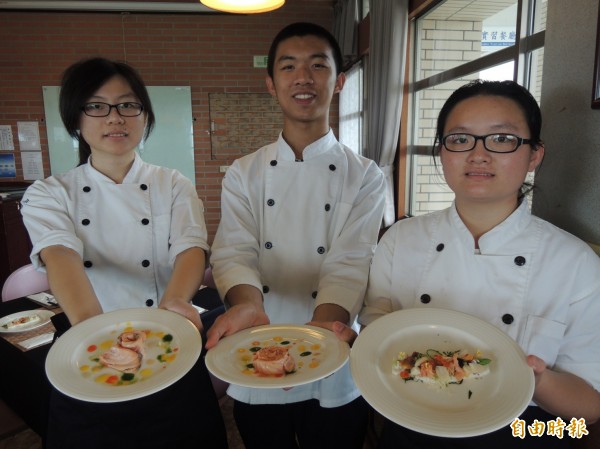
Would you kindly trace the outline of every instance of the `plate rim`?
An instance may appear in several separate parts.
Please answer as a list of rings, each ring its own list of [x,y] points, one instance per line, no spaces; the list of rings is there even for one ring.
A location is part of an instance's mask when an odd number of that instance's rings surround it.
[[[523,362],[519,369],[526,368],[526,355],[516,341],[501,329],[482,319],[470,314],[450,309],[434,308],[418,308],[402,309],[391,312],[377,319],[363,329],[355,341],[350,354],[350,367],[353,378],[363,398],[376,410],[391,421],[414,431],[440,437],[471,437],[489,433],[508,425],[512,421],[496,419],[494,424],[482,425],[478,428],[471,428],[467,431],[453,430],[454,431],[441,430],[431,425],[416,424],[402,417],[394,416],[388,405],[384,403],[369,388],[368,383],[363,384],[365,366],[372,369],[370,382],[373,383],[379,376],[379,358],[372,365],[358,359],[364,359],[362,352],[367,340],[376,336],[378,330],[393,323],[398,324],[398,315],[403,315],[401,322],[412,320],[411,325],[441,325],[456,329],[463,333],[471,335],[468,331],[458,328],[451,323],[452,318],[457,319],[471,321],[493,333],[497,338],[501,338],[505,343],[502,347],[512,350]],[[515,408],[520,410],[516,416],[512,416],[511,420],[519,416],[531,402],[535,386],[535,382],[533,370],[529,370],[524,388],[527,392]],[[421,318],[423,322],[414,321]],[[374,326],[379,320],[379,326]]]
[[[44,320],[40,320],[40,322],[36,323],[32,326],[14,330],[3,329],[0,324],[0,333],[8,333],[10,334],[27,332],[38,328],[50,322],[51,317],[55,315],[53,311],[45,309],[31,309],[26,311],[17,312],[7,315],[1,318],[2,322],[9,318],[14,317],[24,316],[33,313],[41,314],[45,315]]]
[[[62,393],[72,398],[88,402],[99,403],[116,403],[145,397],[167,388],[179,380],[192,369],[201,354],[203,343],[201,335],[193,323],[182,315],[169,310],[154,308],[126,308],[103,313],[90,318],[77,324],[69,329],[54,342],[49,351],[45,361],[45,373],[52,386]],[[133,390],[120,390],[128,386],[106,387],[113,389],[105,391],[116,391],[126,393],[122,395],[83,394],[78,390],[70,389],[70,382],[64,380],[64,370],[71,368],[58,367],[53,364],[53,360],[60,355],[62,349],[72,349],[73,354],[81,344],[80,335],[88,330],[88,334],[100,332],[103,327],[118,326],[135,321],[155,323],[164,327],[168,327],[170,332],[177,333],[182,345],[187,338],[194,343],[192,347],[185,350],[189,353],[179,370],[171,374],[165,381],[157,385],[151,383],[142,385],[149,388],[139,388],[140,383],[134,384]],[[172,321],[178,322],[175,330],[173,324],[163,324]],[[74,358],[70,358],[67,362],[72,362]],[[73,341],[79,338],[79,342]]]
[[[247,388],[268,389],[290,388],[308,384],[325,378],[333,374],[343,367],[349,361],[350,353],[350,345],[336,337],[335,333],[325,328],[306,324],[288,323],[271,323],[247,328],[221,339],[217,345],[207,351],[205,358],[205,364],[210,373],[221,380],[230,384]],[[290,376],[275,378],[264,378],[270,379],[272,383],[262,382],[240,382],[241,376],[234,376],[221,369],[216,362],[217,358],[225,356],[236,345],[241,343],[253,334],[264,332],[275,333],[278,328],[288,328],[296,332],[305,333],[319,333],[325,338],[327,342],[337,348],[337,358],[332,368],[317,376],[311,376],[307,379]],[[252,376],[246,376],[250,379],[260,379]]]

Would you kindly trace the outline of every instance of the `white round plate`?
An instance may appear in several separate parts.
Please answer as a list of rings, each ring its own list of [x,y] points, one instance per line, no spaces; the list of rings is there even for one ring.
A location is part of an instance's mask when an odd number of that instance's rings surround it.
[[[68,330],[53,344],[48,354],[45,367],[48,378],[55,388],[68,396],[85,401],[107,403],[124,401],[143,397],[161,390],[173,384],[187,373],[197,361],[202,349],[202,339],[196,327],[182,315],[162,309],[154,309],[137,308],[119,310],[102,314],[81,322]],[[97,361],[101,354],[117,343],[117,338],[124,330],[142,330],[148,333],[145,345],[145,355],[140,368],[135,374],[133,382],[121,382],[122,372],[103,366]]]
[[[489,433],[508,425],[525,410],[531,400],[535,384],[533,371],[526,363],[525,354],[513,339],[496,327],[480,319],[467,314],[448,310],[424,308],[416,308],[393,312],[374,321],[360,333],[351,350],[350,361],[351,372],[357,386],[368,403],[389,420],[407,428],[425,434],[444,437],[468,437]],[[399,352],[411,353],[415,351],[424,352],[428,349],[447,351],[463,350],[469,352],[480,351],[483,357],[491,359],[490,373],[480,379],[468,379],[459,384],[452,384],[442,388],[415,381],[405,381],[392,373],[392,363]]]
[[[54,312],[47,310],[40,309],[38,310],[30,310],[16,313],[0,318],[0,333],[18,333],[32,330],[42,326],[48,323],[54,314]],[[39,316],[40,320],[33,323],[26,324],[10,329],[4,328],[3,326],[16,319],[35,314]]]
[[[287,388],[305,384],[327,377],[342,367],[348,361],[350,350],[348,344],[338,339],[333,332],[322,328],[306,325],[278,324],[253,327],[224,338],[214,347],[207,352],[205,360],[208,370],[216,377],[229,383],[246,387],[265,388]],[[295,360],[297,370],[284,376],[260,376],[248,365],[252,363],[252,354],[258,347],[281,345],[289,348],[288,352]]]

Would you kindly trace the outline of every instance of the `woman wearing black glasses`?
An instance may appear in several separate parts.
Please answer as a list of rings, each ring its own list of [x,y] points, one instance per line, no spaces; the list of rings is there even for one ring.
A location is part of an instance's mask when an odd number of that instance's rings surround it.
[[[190,302],[202,283],[208,244],[201,202],[191,181],[175,170],[145,163],[136,152],[138,145],[151,131],[155,121],[148,93],[139,74],[127,64],[94,57],[77,63],[64,72],[60,94],[60,114],[68,133],[79,142],[80,165],[66,173],[35,182],[24,195],[22,213],[33,244],[31,259],[36,266],[46,270],[52,292],[72,325],[105,312],[128,308],[163,308],[182,314],[201,329],[199,314]],[[127,402],[123,406],[91,404],[73,400],[54,392],[47,443],[48,448],[115,447],[198,447],[201,442],[215,448],[227,446],[219,408],[205,368],[201,360],[188,375],[190,382],[184,387],[186,377],[169,389],[148,397]],[[202,432],[197,432],[197,416],[207,416]]]
[[[438,118],[434,156],[439,156],[447,184],[455,195],[455,202],[448,209],[398,222],[382,237],[373,260],[365,306],[360,316],[361,323],[368,325],[382,315],[396,310],[416,307],[450,309],[473,315],[495,325],[513,338],[528,356],[527,361],[535,376],[534,399],[521,418],[526,425],[534,425],[535,419],[545,424],[560,417],[568,426],[573,417],[591,423],[600,416],[600,259],[583,241],[530,214],[526,192],[531,188],[524,179],[542,163],[545,149],[540,137],[541,115],[536,100],[517,83],[476,81],[460,88],[452,94],[443,107]],[[454,448],[569,447],[568,428],[559,436],[550,430],[534,436],[519,433],[509,426],[490,434],[468,438],[441,438],[420,434],[386,420],[379,448]]]

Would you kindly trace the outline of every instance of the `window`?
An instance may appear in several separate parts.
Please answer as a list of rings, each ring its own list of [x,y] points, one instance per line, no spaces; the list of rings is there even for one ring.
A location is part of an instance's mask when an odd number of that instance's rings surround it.
[[[339,103],[339,141],[361,155],[364,144],[363,137],[363,74],[362,63],[359,62],[346,71],[346,82],[340,94]]]
[[[448,207],[455,197],[445,183],[439,162],[435,163],[430,156],[434,138],[437,116],[444,102],[455,89],[473,79],[501,80],[511,79],[528,88],[539,102],[541,91],[544,35],[547,1],[541,0],[446,0],[413,22],[413,50],[410,85],[408,150],[409,156],[407,183],[407,206],[409,215],[418,215]]]

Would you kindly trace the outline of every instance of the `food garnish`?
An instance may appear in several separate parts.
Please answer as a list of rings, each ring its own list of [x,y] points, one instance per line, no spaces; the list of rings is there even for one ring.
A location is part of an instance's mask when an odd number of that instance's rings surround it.
[[[17,328],[40,321],[39,315],[35,314],[29,314],[31,315],[22,316],[2,325],[3,329],[13,329]]]
[[[399,376],[406,381],[415,381],[446,386],[450,384],[460,384],[466,379],[479,378],[488,374],[491,359],[482,357],[478,350],[474,355],[460,350],[452,351],[440,351],[429,348],[424,354],[416,351],[408,355],[401,351],[393,362],[392,373]]]

